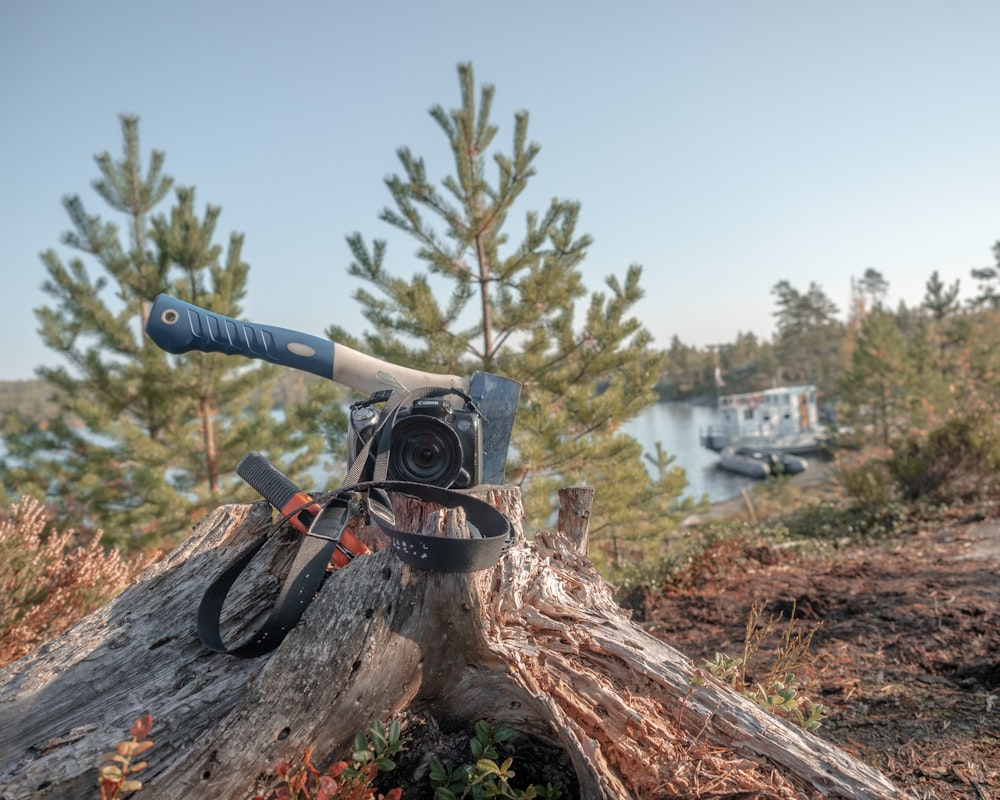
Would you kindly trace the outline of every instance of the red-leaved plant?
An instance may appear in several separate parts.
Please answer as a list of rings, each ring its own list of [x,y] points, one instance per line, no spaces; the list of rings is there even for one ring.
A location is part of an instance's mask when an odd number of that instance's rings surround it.
[[[356,733],[351,761],[336,761],[324,773],[311,763],[312,747],[306,749],[300,765],[296,767],[287,761],[279,762],[274,771],[281,783],[266,795],[260,793],[253,800],[401,800],[402,788],[395,788],[384,794],[378,793],[373,784],[379,772],[392,770],[396,766],[390,757],[401,749],[400,730],[398,722],[393,721],[387,730],[379,721],[373,724],[366,735],[362,733]]]
[[[145,714],[134,722],[130,730],[131,740],[121,742],[117,745],[116,752],[104,755],[99,770],[99,784],[101,800],[119,800],[122,793],[136,791],[142,788],[142,782],[129,777],[147,767],[147,761],[133,761],[138,756],[150,749],[154,743],[146,738],[152,729],[153,720],[151,714]]]

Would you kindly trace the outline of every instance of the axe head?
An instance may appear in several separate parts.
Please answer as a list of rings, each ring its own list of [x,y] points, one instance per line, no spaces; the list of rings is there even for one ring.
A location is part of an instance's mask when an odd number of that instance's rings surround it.
[[[482,442],[483,446],[482,479],[483,484],[503,484],[506,460],[522,385],[517,381],[477,370],[470,378],[468,392],[482,416]]]

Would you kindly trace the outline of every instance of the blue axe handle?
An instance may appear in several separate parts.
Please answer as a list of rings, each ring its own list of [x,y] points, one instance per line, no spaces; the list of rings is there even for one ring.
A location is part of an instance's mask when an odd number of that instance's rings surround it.
[[[454,375],[428,373],[389,363],[326,339],[279,327],[245,322],[214,313],[166,294],[160,294],[152,304],[145,331],[159,347],[170,353],[179,354],[191,351],[214,352],[262,360],[312,373],[337,382],[357,391],[370,394],[387,388],[409,390],[428,386],[455,387],[468,391],[470,381]]]
[[[332,380],[334,357],[334,343],[326,339],[273,326],[247,323],[214,313],[162,293],[153,301],[145,331],[161,349],[174,354],[179,354],[191,351],[216,352],[262,360],[312,373]]]

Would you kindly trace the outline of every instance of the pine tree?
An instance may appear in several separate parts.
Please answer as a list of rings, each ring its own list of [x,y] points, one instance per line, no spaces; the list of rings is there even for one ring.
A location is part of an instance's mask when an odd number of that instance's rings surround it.
[[[124,229],[88,213],[78,195],[63,200],[73,227],[62,242],[79,254],[65,263],[51,248],[41,256],[48,277],[42,287],[53,303],[36,310],[43,341],[69,364],[37,371],[50,384],[59,415],[49,423],[33,424],[16,412],[5,415],[4,432],[7,454],[0,468],[4,489],[11,496],[30,494],[54,506],[61,524],[82,529],[103,528],[110,540],[123,545],[144,545],[183,529],[185,521],[237,493],[245,498],[253,494],[231,477],[236,463],[249,449],[264,449],[293,476],[314,465],[321,441],[272,416],[272,394],[280,370],[214,354],[166,355],[142,333],[152,299],[162,290],[227,315],[238,316],[249,267],[241,258],[242,236],[231,234],[226,250],[213,242],[220,209],[210,204],[199,217],[193,188],[176,188],[174,205],[167,214],[155,212],[173,188],[173,180],[163,174],[164,153],[154,150],[144,173],[139,149],[138,118],[122,116],[123,157],[114,160],[107,152],[95,158],[101,175],[92,185],[108,206],[124,218]]]
[[[880,307],[866,315],[857,333],[851,355],[851,363],[841,379],[842,396],[849,409],[849,422],[857,421],[883,445],[888,446],[899,432],[907,430],[911,415],[911,401],[919,398],[913,391],[915,382],[913,364],[907,343],[897,322],[891,313]]]
[[[864,275],[858,283],[858,289],[867,300],[866,307],[873,310],[883,307],[888,294],[889,286],[888,282],[880,271],[870,267],[865,270]]]
[[[797,383],[816,384],[821,396],[832,397],[842,371],[845,336],[844,325],[836,318],[837,308],[817,283],[811,283],[807,292],[803,293],[796,289],[786,280],[781,280],[772,289],[778,308],[774,313],[777,325],[774,340],[775,355],[784,380]]]
[[[965,335],[969,321],[963,310],[959,300],[960,284],[957,280],[947,287],[941,279],[938,271],[934,271],[925,285],[925,295],[921,304],[916,335],[916,347],[922,354],[917,361],[919,370],[927,376],[928,382],[934,389],[926,393],[932,398],[937,421],[942,421],[953,411],[965,388],[962,365]]]
[[[946,286],[940,277],[939,273],[936,269],[925,284],[925,294],[922,304],[922,308],[930,313],[933,319],[937,321],[942,321],[955,314],[960,310],[959,296],[960,292],[960,283],[957,279],[952,285]]]
[[[977,313],[962,320],[960,336],[963,342],[962,365],[969,371],[964,393],[965,401],[988,409],[995,414],[1000,407],[1000,359],[998,355],[1000,315],[1000,242],[996,242],[992,249],[994,266],[970,270],[973,278],[978,281],[976,296],[971,300],[970,305]]]
[[[994,266],[972,269],[971,274],[978,282],[978,294],[972,301],[975,306],[991,308],[995,309],[1000,308],[1000,241],[993,245]]]
[[[369,248],[357,232],[347,238],[354,259],[348,273],[364,282],[355,294],[373,328],[359,341],[335,325],[327,333],[385,359],[422,369],[469,374],[474,368],[497,372],[523,381],[523,389],[508,467],[508,478],[522,485],[530,521],[536,525],[549,524],[557,488],[583,483],[596,487],[593,532],[630,527],[652,535],[670,530],[682,504],[675,470],[654,480],[643,465],[641,448],[620,426],[656,400],[655,387],[663,356],[651,349],[651,336],[630,313],[642,295],[639,266],[630,266],[623,278],[608,277],[605,291],[592,293],[582,316],[576,305],[588,295],[579,269],[592,239],[576,232],[580,204],[555,198],[544,212],[527,211],[520,239],[512,245],[511,212],[535,171],[539,145],[527,141],[528,113],[515,114],[512,148],[508,155],[492,149],[498,129],[489,119],[495,88],[482,85],[477,106],[472,66],[458,65],[461,106],[451,111],[435,105],[429,113],[449,141],[455,170],[437,186],[431,182],[425,162],[405,147],[396,151],[403,171],[385,180],[396,207],[383,209],[380,219],[417,241],[416,257],[426,270],[403,279],[385,269],[386,241],[374,240]],[[496,173],[494,183],[486,176],[489,153]]]

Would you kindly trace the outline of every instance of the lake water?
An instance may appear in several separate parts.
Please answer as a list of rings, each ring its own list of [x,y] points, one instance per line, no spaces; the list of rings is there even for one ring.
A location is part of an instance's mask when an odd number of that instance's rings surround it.
[[[706,492],[713,503],[737,496],[742,487],[752,485],[754,480],[718,468],[718,455],[699,444],[699,430],[715,423],[715,408],[680,402],[655,404],[623,427],[635,437],[651,455],[655,452],[655,443],[659,441],[668,454],[675,456],[675,463],[685,470],[689,483],[687,493],[697,498]]]

